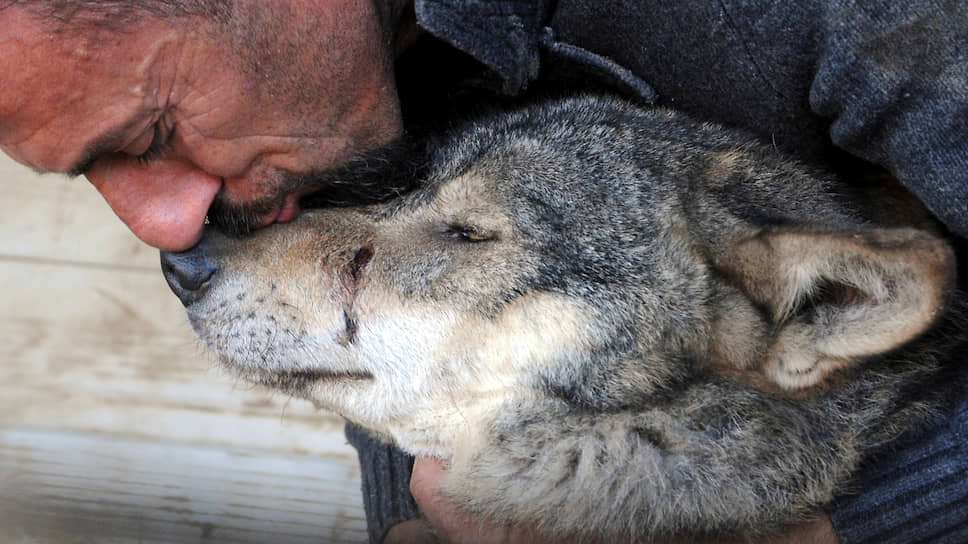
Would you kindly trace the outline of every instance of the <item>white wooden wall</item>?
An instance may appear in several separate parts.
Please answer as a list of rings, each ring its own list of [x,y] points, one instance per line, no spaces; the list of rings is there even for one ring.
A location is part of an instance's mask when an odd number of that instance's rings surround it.
[[[342,419],[314,410],[311,405],[238,382],[222,374],[192,334],[179,302],[168,290],[159,270],[157,253],[130,234],[84,178],[38,176],[0,155],[0,508],[0,543],[254,542],[267,543],[325,543],[366,541],[355,452],[345,442]]]

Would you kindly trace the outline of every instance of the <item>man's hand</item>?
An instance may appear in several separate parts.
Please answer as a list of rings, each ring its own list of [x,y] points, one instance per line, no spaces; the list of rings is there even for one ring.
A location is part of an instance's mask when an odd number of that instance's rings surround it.
[[[461,511],[436,492],[445,468],[438,460],[426,457],[419,457],[415,460],[410,484],[411,492],[440,539],[447,543],[502,544],[520,544],[541,542],[535,534],[527,529],[506,527],[495,527],[482,520],[476,519]]]
[[[433,527],[438,537],[444,541],[457,544],[516,544],[550,542],[542,539],[534,532],[524,528],[495,527],[482,520],[478,520],[461,511],[436,492],[445,468],[440,462],[430,458],[416,458],[410,484],[412,494],[428,519],[405,522],[392,528],[385,539],[385,543],[434,542],[426,523]],[[706,544],[838,544],[839,540],[827,515],[823,514],[817,519],[794,526],[776,536],[752,541],[744,539],[710,541]],[[701,544],[692,539],[677,540],[665,544]],[[553,541],[562,544],[561,540]]]

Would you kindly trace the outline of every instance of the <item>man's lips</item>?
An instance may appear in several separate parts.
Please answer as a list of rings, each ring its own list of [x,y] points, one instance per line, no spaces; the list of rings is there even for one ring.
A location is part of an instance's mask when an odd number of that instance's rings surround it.
[[[307,187],[295,192],[285,195],[278,207],[272,212],[263,217],[261,227],[269,226],[274,223],[286,223],[291,221],[297,217],[301,210],[299,204],[299,200],[306,195],[319,190],[319,187]]]
[[[282,223],[288,222],[295,218],[300,213],[300,208],[298,202],[298,197],[295,195],[287,195],[282,204],[275,219],[275,222]]]

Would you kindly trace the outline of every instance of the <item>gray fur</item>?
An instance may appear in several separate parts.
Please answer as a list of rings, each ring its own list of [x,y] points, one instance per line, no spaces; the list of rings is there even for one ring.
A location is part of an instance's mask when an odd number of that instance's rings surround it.
[[[641,109],[606,97],[560,99],[474,120],[454,131],[432,155],[422,188],[393,202],[369,207],[310,211],[290,225],[272,227],[240,241],[209,232],[197,251],[220,264],[207,296],[187,309],[194,328],[228,366],[250,379],[311,399],[417,454],[438,455],[451,465],[443,489],[458,503],[499,523],[525,523],[553,536],[575,535],[596,541],[674,534],[756,534],[811,515],[843,490],[862,456],[928,418],[946,390],[938,385],[944,353],[962,336],[951,316],[954,260],[948,245],[926,230],[880,226],[846,185],[813,173],[741,134],[658,109]]]

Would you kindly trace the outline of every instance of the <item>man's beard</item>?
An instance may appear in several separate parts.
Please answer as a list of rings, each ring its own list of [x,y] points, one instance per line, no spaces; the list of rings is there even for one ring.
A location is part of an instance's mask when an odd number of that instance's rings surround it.
[[[379,148],[360,154],[338,168],[313,172],[301,176],[282,172],[272,195],[242,204],[232,204],[224,194],[224,185],[208,210],[206,221],[222,232],[231,236],[243,236],[262,226],[265,216],[277,210],[282,203],[286,195],[310,187],[318,187],[318,190],[304,196],[298,201],[301,209],[332,207],[345,207],[383,202],[407,193],[421,183],[426,164],[426,146],[412,138],[402,137]]]

